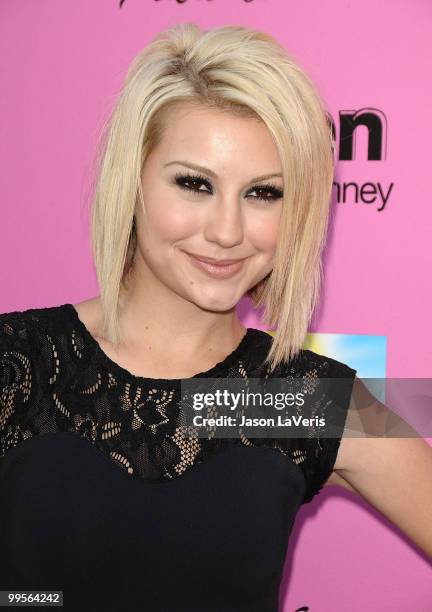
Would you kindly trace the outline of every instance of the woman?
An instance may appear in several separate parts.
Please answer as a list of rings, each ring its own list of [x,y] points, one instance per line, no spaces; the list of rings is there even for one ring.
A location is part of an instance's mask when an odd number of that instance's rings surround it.
[[[311,501],[326,483],[337,483],[361,495],[405,532],[423,550],[432,555],[432,535],[430,527],[432,451],[421,437],[383,439],[342,436],[341,428],[379,431],[373,414],[386,408],[369,395],[350,366],[301,348],[319,294],[321,257],[327,227],[333,172],[331,133],[325,110],[311,82],[279,44],[267,35],[234,25],[201,32],[194,24],[183,24],[160,34],[133,62],[102,140],[92,210],[92,245],[101,296],[82,302],[0,315],[1,360],[0,483],[0,577],[2,590],[62,590],[64,607],[71,610],[276,611],[288,536],[300,505]],[[189,427],[180,403],[184,383],[208,384],[209,379],[250,381],[254,379],[296,381],[314,401],[314,414],[321,424],[312,427],[313,436],[284,437],[278,428],[272,436],[202,436]],[[276,327],[274,339],[263,331],[242,327],[235,306],[247,294],[255,307],[264,305],[264,323]],[[340,380],[330,396],[324,394],[324,379]]]

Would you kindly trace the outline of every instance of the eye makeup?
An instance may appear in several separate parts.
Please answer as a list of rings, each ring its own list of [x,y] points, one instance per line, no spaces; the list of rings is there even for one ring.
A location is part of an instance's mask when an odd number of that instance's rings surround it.
[[[199,195],[203,194],[212,195],[213,189],[211,184],[206,177],[198,173],[182,172],[177,172],[174,177],[174,183],[180,188],[194,195]],[[270,182],[269,182],[251,187],[250,191],[255,192],[263,192],[271,195],[265,197],[261,196],[252,196],[253,199],[268,202],[275,201],[283,197],[283,191],[274,184]],[[201,189],[204,185],[208,190]]]

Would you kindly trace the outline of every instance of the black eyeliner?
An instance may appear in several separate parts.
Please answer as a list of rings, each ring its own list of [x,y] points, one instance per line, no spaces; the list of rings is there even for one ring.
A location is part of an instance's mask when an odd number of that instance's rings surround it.
[[[189,172],[179,172],[175,174],[174,181],[180,188],[195,194],[201,194],[206,193],[211,195],[212,191],[212,187],[208,179],[199,173],[193,174]],[[269,183],[261,184],[251,187],[251,190],[272,192],[273,196],[268,198],[259,197],[254,197],[254,199],[268,202],[276,200],[283,197],[283,193],[275,184]],[[203,183],[210,191],[204,191],[200,189],[195,189],[188,187],[184,184],[186,182]]]

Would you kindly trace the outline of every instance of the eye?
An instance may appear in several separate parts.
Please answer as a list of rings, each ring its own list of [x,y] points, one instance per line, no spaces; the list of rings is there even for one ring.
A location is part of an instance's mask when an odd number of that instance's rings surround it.
[[[192,174],[188,173],[184,174],[178,172],[175,176],[175,182],[180,188],[190,192],[198,195],[203,194],[207,194],[212,193],[211,185],[208,180],[204,177],[198,174]],[[205,185],[210,191],[205,190],[200,187],[198,188],[199,185]]]
[[[176,173],[174,179],[175,183],[182,189],[190,192],[195,195],[209,194],[210,195],[213,193],[211,184],[205,177],[199,174],[183,173]],[[252,196],[253,199],[268,202],[275,201],[283,197],[283,192],[273,184],[270,183],[254,187],[251,191],[256,193],[260,193],[262,195]],[[207,189],[202,189],[204,185]]]
[[[257,186],[252,189],[252,192],[261,192],[268,195],[262,196],[264,195],[258,196],[253,196],[254,199],[266,201],[270,201],[277,200],[283,197],[283,192],[273,184],[266,184],[264,185]]]

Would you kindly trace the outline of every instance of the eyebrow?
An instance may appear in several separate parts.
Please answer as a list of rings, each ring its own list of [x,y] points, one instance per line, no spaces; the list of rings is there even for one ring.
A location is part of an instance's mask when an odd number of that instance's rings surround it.
[[[218,178],[216,173],[209,169],[199,165],[195,164],[182,160],[176,160],[168,163],[163,166],[167,167],[174,164],[178,164],[195,170],[206,174],[210,176],[215,179]],[[283,177],[282,173],[272,173],[253,178],[250,182],[254,183],[276,177]]]

